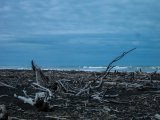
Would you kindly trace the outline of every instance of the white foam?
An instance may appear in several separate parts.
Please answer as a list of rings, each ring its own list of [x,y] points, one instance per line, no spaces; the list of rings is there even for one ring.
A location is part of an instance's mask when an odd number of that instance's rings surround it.
[[[62,70],[69,71],[73,70],[78,71],[93,71],[97,72],[95,71],[100,72],[105,71],[107,67],[101,66],[85,66],[81,67],[80,66],[76,67],[54,67],[46,68],[42,67],[43,70],[60,70],[64,71]],[[110,71],[112,71],[116,70],[122,72],[120,71],[124,72],[124,71],[128,72],[126,71],[130,72],[139,71],[140,69],[145,72],[152,72],[156,71],[160,73],[160,66],[141,66],[143,67],[139,66],[116,66]],[[4,66],[0,66],[0,69],[8,69],[23,70],[31,70],[31,67],[25,67],[11,66],[12,67],[6,66],[8,67]]]

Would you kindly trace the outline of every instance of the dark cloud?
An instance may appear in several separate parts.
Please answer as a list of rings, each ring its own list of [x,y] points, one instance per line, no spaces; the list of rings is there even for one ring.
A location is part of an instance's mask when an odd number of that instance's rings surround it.
[[[141,64],[149,64],[149,62],[159,64],[158,60],[160,59],[159,53],[160,49],[160,15],[159,17],[160,9],[160,0],[133,0],[135,1],[127,0],[116,1],[114,0],[88,1],[84,0],[78,1],[71,0],[67,1],[63,0],[48,0],[47,2],[43,0],[29,0],[25,1],[17,0],[9,1],[11,0],[6,0],[2,1],[1,0],[0,9],[0,60],[3,65],[11,63],[16,60],[22,62],[32,58],[41,59],[43,61],[48,61],[48,64],[59,64],[60,61],[65,64],[71,65],[72,63],[77,64],[97,64],[101,63],[104,64],[116,55],[120,53],[120,51],[124,51],[133,47],[137,47],[137,52],[128,58],[124,63],[131,63],[128,61],[138,61],[134,63],[137,64],[139,60]],[[19,62],[15,62],[15,64],[19,64]],[[148,62],[142,62],[144,60]]]

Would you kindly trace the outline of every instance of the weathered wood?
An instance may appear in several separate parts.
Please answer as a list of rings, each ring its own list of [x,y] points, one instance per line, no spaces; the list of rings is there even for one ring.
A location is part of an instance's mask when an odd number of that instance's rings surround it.
[[[129,50],[125,52],[124,52],[119,56],[117,57],[109,63],[105,71],[105,74],[101,77],[104,78],[108,75],[112,68],[113,68],[115,67],[111,65],[114,65],[112,64],[118,61],[124,57],[126,55],[136,49],[137,48],[134,48]]]
[[[34,106],[40,111],[48,111],[50,108],[47,98],[47,94],[46,96],[45,92],[39,92],[38,94],[37,92],[34,99],[30,97],[22,96],[17,96],[15,93],[14,97],[18,98],[18,99],[23,101],[23,102],[32,105],[30,106]]]
[[[160,120],[160,114],[155,114],[154,118],[157,120]]]
[[[33,71],[35,72],[36,76],[36,80],[37,84],[44,86],[47,86],[49,82],[49,78],[46,76],[44,74],[40,68],[33,62],[33,59],[31,62]]]
[[[10,85],[6,84],[2,82],[0,82],[0,86],[4,86],[9,88],[16,89],[16,88]]]
[[[0,120],[8,120],[8,113],[5,105],[0,105]]]

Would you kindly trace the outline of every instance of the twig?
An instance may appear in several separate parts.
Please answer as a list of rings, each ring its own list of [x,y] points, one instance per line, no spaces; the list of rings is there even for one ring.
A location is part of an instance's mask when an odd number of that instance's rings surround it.
[[[118,61],[126,55],[136,49],[137,48],[133,48],[133,49],[128,50],[130,51],[124,52],[119,56],[117,57],[109,63],[105,71],[105,74],[101,77],[104,78],[108,75],[112,68],[114,68],[114,66],[112,66],[112,64]]]
[[[42,89],[49,93],[49,96],[52,97],[53,97],[53,94],[49,89],[42,86],[36,83],[31,83],[36,86],[37,86]]]
[[[8,97],[8,95],[1,95],[0,98],[4,97]]]
[[[129,104],[129,102],[120,101],[112,100],[108,100],[109,103],[122,104]]]
[[[61,88],[62,86],[62,88],[64,92],[68,92],[68,90],[63,84],[60,79],[59,81],[58,79],[58,83]]]
[[[87,91],[87,93],[90,89],[90,83],[89,83],[85,85],[84,88],[79,90],[79,92],[74,96],[78,96],[83,93]]]
[[[3,86],[11,88],[16,89],[16,88],[10,85],[8,85],[2,82],[0,82],[0,86]]]
[[[100,77],[101,81],[99,85],[95,87],[91,87],[94,88],[98,88],[102,86],[104,82],[103,81],[104,77],[105,79],[106,77],[109,73],[115,66],[112,66],[112,64],[116,62],[122,58],[127,54],[136,49],[137,48],[134,48],[126,52],[123,52],[121,55],[117,57],[109,63],[104,73],[106,73],[102,76],[101,76],[92,82],[92,84],[96,82]]]
[[[102,102],[102,97],[100,97],[101,93],[97,92],[99,93],[97,93],[93,95],[91,95],[92,99],[97,100],[100,102]]]
[[[102,87],[103,81],[102,77],[98,85],[93,87],[91,85],[91,88],[92,90],[97,89],[101,87]]]

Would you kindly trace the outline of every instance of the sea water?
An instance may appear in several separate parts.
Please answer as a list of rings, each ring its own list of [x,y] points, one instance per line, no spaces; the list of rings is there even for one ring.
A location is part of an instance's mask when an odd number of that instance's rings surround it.
[[[71,70],[78,71],[84,71],[97,72],[101,72],[105,71],[107,67],[103,66],[73,66],[75,67],[71,66],[73,67],[42,67],[43,70],[53,70],[68,71],[73,71]],[[116,71],[114,70],[121,72],[132,72],[139,71],[151,73],[152,72],[156,72],[160,73],[160,66],[116,66],[110,71]],[[6,69],[21,70],[31,70],[31,67],[26,67],[12,66],[8,67],[4,66],[1,66],[0,69]]]

